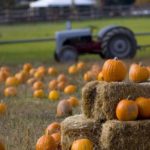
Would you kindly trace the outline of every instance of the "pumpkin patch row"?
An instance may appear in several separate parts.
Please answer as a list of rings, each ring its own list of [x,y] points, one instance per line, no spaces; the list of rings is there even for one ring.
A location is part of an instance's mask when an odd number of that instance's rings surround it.
[[[38,68],[33,68],[32,64],[28,63],[23,65],[21,70],[15,74],[13,75],[10,68],[5,66],[1,67],[0,70],[0,83],[5,83],[6,88],[4,90],[4,96],[9,97],[15,96],[18,95],[17,87],[21,84],[25,84],[27,86],[32,87],[33,93],[33,97],[36,98],[45,98],[46,95],[44,91],[46,87],[49,91],[50,91],[47,97],[52,100],[57,100],[59,97],[59,92],[57,91],[62,91],[66,94],[73,94],[75,93],[77,89],[76,85],[70,84],[69,84],[68,80],[68,76],[70,76],[74,79],[74,74],[80,73],[84,73],[83,76],[84,81],[88,82],[93,80],[97,80],[110,82],[115,81],[117,82],[125,80],[127,76],[128,70],[127,65],[123,61],[116,58],[112,59],[110,59],[105,61],[102,67],[98,64],[96,64],[92,65],[91,69],[87,71],[85,69],[86,64],[84,62],[80,62],[76,64],[74,64],[68,67],[68,75],[66,75],[63,73],[58,74],[60,73],[59,72],[55,67],[51,67],[47,68],[43,66],[37,67]],[[144,82],[148,80],[150,76],[149,68],[150,68],[149,66],[145,67],[141,64],[132,64],[129,69],[129,80],[133,82]],[[45,86],[45,77],[47,77],[50,76],[54,79],[51,79]]]

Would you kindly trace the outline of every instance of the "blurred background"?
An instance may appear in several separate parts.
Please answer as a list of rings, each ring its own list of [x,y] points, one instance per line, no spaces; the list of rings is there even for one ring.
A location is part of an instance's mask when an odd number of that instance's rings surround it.
[[[0,64],[11,63],[31,61],[35,61],[48,62],[53,60],[53,55],[55,48],[55,39],[54,41],[56,31],[64,30],[66,27],[66,20],[71,20],[73,28],[79,28],[96,27],[93,33],[96,34],[102,28],[112,24],[119,25],[123,25],[130,28],[134,32],[142,32],[146,33],[150,32],[150,0],[34,0],[0,0]],[[52,40],[47,40],[43,42],[21,43],[16,41],[21,40],[36,39],[38,38],[46,39],[52,38]],[[137,58],[146,57],[150,56],[149,48],[138,52]],[[149,36],[141,36],[137,38],[139,44],[149,44]],[[13,42],[11,44],[7,42],[8,40]]]
[[[150,0],[34,0],[0,0],[0,105],[0,150],[1,150],[1,140],[7,150],[35,150],[36,141],[44,134],[48,125],[55,121],[62,122],[66,116],[73,114],[81,114],[81,107],[82,91],[82,87],[88,82],[95,80],[104,80],[102,69],[104,61],[99,55],[99,50],[97,55],[90,54],[84,55],[79,57],[79,62],[72,64],[64,64],[55,62],[54,57],[54,53],[56,49],[56,41],[55,32],[66,30],[66,25],[71,23],[73,29],[84,29],[82,30],[76,30],[76,36],[79,37],[76,43],[79,44],[79,40],[84,43],[83,49],[91,46],[89,40],[91,37],[94,46],[96,37],[101,29],[111,25],[118,25],[127,27],[136,34],[138,45],[144,45],[145,48],[139,49],[134,59],[125,60],[128,69],[134,63],[139,63],[139,66],[133,65],[134,68],[131,74],[135,78],[132,82],[147,82],[148,78],[148,69],[150,69]],[[90,110],[94,111],[93,116],[98,113],[93,109],[97,108],[92,99],[101,97],[94,95],[104,91],[107,86],[101,88],[96,81],[93,89],[92,85],[86,92],[87,101],[90,100],[89,104],[85,102],[89,106]],[[110,91],[112,86],[108,86],[108,91],[112,96],[104,94],[103,98],[115,98],[111,100],[113,108],[118,100],[114,97],[119,93],[114,93],[119,88],[128,91],[126,93],[134,97],[143,96],[142,93],[133,92],[134,89],[138,90],[138,86],[129,90],[130,86],[120,88],[124,84],[117,83],[118,87],[114,86],[114,92]],[[75,131],[79,132],[78,137],[82,137],[80,130],[85,131],[88,136],[88,129],[86,125],[89,121],[91,127],[94,121],[93,118],[91,123],[89,118],[81,128],[75,127],[79,122],[72,123],[75,129],[69,131]],[[136,42],[128,38],[122,38],[126,41],[124,50],[131,49],[138,47],[133,46]],[[115,65],[117,74],[112,67],[113,73],[124,76],[126,69]],[[93,131],[95,140],[95,133],[100,134],[98,131],[101,127],[97,128],[97,124],[90,128],[89,132]],[[106,46],[106,40],[111,49],[116,50],[108,41],[108,35],[103,41],[103,45]],[[136,139],[133,138],[132,145],[136,142],[137,149],[140,149]],[[58,105],[63,100],[67,101],[66,106]],[[102,112],[109,114],[110,105]],[[126,37],[131,34],[126,30],[122,30]],[[139,128],[147,135],[149,132],[143,130],[141,122]],[[59,117],[58,112],[66,113],[64,117]],[[141,86],[148,90],[148,83],[145,83]],[[135,132],[132,133],[127,131],[126,135],[131,134],[131,140],[132,135],[136,136]],[[108,73],[112,79],[119,77]],[[118,132],[121,127],[117,127],[117,135],[124,135]],[[127,96],[123,98],[129,98],[128,95],[122,93],[118,95]],[[104,124],[105,116],[99,122]],[[99,40],[97,45],[100,47],[102,44]],[[125,81],[129,82],[129,73]],[[120,41],[120,32],[112,32],[117,33]],[[93,31],[91,36],[91,30],[85,30],[85,28],[89,28]],[[128,48],[126,43],[130,43],[131,40],[132,42]],[[87,38],[80,38],[83,34]],[[68,104],[68,100],[74,104]],[[120,43],[124,42],[117,42],[120,48]],[[100,139],[98,136],[96,144]],[[146,95],[146,90],[142,92]],[[144,120],[144,125],[148,123]],[[136,128],[135,121],[133,127]],[[97,103],[102,105],[101,101]],[[130,129],[130,123],[127,129]],[[59,56],[63,56],[61,52]],[[70,133],[66,129],[66,133]],[[115,81],[120,81],[119,78]],[[77,107],[72,109],[75,105]],[[148,139],[142,135],[143,138]],[[141,134],[141,131],[137,135]],[[110,36],[112,41],[112,36]],[[141,65],[146,67],[141,67]]]

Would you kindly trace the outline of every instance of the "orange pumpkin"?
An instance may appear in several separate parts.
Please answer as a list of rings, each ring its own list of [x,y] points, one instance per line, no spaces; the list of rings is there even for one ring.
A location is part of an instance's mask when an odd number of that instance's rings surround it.
[[[66,76],[63,74],[59,74],[58,78],[57,76],[57,81],[59,82],[63,81],[64,82],[68,81],[67,80]]]
[[[65,87],[66,83],[63,81],[62,81],[57,84],[57,88],[58,90],[62,90],[63,91]]]
[[[88,82],[89,81],[93,80],[93,77],[91,72],[89,71],[85,73],[83,77],[84,81]]]
[[[0,150],[5,150],[4,144],[0,141]]]
[[[31,76],[35,74],[36,70],[37,69],[33,68],[29,71],[29,73]]]
[[[29,72],[32,68],[32,64],[28,63],[27,63],[23,65],[23,69],[25,72]]]
[[[49,68],[48,69],[48,74],[53,76],[57,75],[58,71],[55,67],[51,67]]]
[[[77,65],[77,69],[80,70],[84,68],[85,67],[85,63],[83,62],[78,62]]]
[[[101,71],[101,67],[97,64],[94,64],[91,69],[91,72],[94,78],[98,76],[99,72]]]
[[[66,94],[71,94],[75,93],[77,88],[76,87],[75,85],[69,85],[65,87],[64,92]]]
[[[47,128],[46,127],[45,133],[49,135],[50,135],[54,133],[60,132],[60,127],[61,129],[60,123],[56,122],[51,123]]]
[[[138,105],[139,113],[139,118],[146,119],[150,119],[150,98],[138,97],[136,100],[136,104]]]
[[[17,96],[17,91],[16,87],[8,87],[4,89],[4,96],[6,97],[10,97]]]
[[[48,85],[48,86],[50,90],[54,90],[57,89],[57,84],[58,84],[57,80],[51,80]]]
[[[43,72],[37,71],[34,73],[34,77],[37,79],[41,79],[45,77],[44,76],[45,74]]]
[[[120,60],[119,60],[116,58],[112,59],[110,59],[106,61],[105,62],[102,69],[103,75],[104,80],[108,82],[115,81],[123,81],[125,79],[127,72],[127,68],[124,62]]]
[[[77,65],[73,65],[68,68],[68,73],[71,74],[76,74],[78,71],[77,67],[75,66]]]
[[[100,81],[104,81],[103,72],[101,71],[98,75],[97,79]]]
[[[32,86],[33,90],[43,89],[44,87],[44,86],[43,82],[39,81],[37,81],[33,84],[33,88]]]
[[[21,71],[23,72],[20,72],[16,74],[15,75],[15,76],[17,79],[19,83],[25,83],[26,79],[27,81],[28,76],[25,72]]]
[[[0,82],[5,82],[8,77],[9,77],[9,73],[5,71],[0,71]]]
[[[37,89],[39,90],[35,90],[33,94],[33,97],[36,98],[44,98],[45,96],[45,94],[43,90],[41,89]]]
[[[47,68],[46,70],[45,66],[41,66],[37,68],[37,71],[40,73],[45,75],[47,72]]]
[[[5,113],[7,109],[7,105],[1,102],[0,105],[0,115],[4,114]],[[0,150],[1,150],[1,149],[0,148]]]
[[[0,71],[4,72],[2,71],[10,73],[11,72],[9,67],[7,66],[2,66],[0,69]]]
[[[143,82],[148,80],[149,76],[149,72],[147,68],[143,66],[136,64],[132,64],[129,70],[129,77],[130,81],[137,82]]]
[[[122,99],[124,100],[121,100],[118,104],[116,108],[116,115],[118,119],[118,120],[123,121],[129,121],[136,120],[138,116],[138,107],[135,101],[126,99]]]
[[[61,136],[60,132],[55,133],[51,134],[51,135],[54,140],[56,144],[56,145],[60,145],[61,141]]]
[[[72,114],[72,108],[70,104],[67,100],[62,100],[58,103],[57,108],[57,116],[60,117],[67,116]]]
[[[88,139],[79,139],[75,141],[74,141],[71,147],[71,150],[93,150],[94,149],[94,145],[93,142],[92,142]]]
[[[43,135],[43,136],[39,138],[36,144],[36,150],[56,150],[57,145],[55,143],[54,139],[49,135]]]
[[[101,71],[101,68],[99,64],[96,63],[92,65],[91,70],[96,70]]]
[[[36,80],[36,78],[29,78],[27,81],[28,86],[29,85],[32,85]]]
[[[5,85],[8,86],[17,86],[19,83],[18,79],[16,77],[12,76],[10,78],[9,76],[6,80]]]
[[[71,97],[67,100],[73,108],[74,107],[75,107],[79,105],[79,100],[75,97]]]

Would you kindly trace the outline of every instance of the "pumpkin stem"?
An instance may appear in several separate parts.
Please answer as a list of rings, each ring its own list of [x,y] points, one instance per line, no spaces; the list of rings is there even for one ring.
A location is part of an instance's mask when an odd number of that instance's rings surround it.
[[[118,57],[114,57],[114,60],[118,60]]]
[[[143,66],[143,63],[141,62],[139,62],[139,66]]]
[[[128,95],[127,99],[130,100],[132,100],[132,96],[130,95]]]

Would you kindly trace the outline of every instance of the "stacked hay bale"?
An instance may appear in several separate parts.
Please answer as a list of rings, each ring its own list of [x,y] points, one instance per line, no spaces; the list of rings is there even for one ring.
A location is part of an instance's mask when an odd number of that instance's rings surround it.
[[[105,150],[117,150],[124,149],[128,150],[132,149],[138,149],[143,150],[150,149],[150,142],[147,140],[150,139],[150,120],[140,121],[130,121],[124,122],[115,120],[116,118],[115,112],[117,104],[121,99],[125,99],[130,95],[134,99],[138,97],[150,97],[150,83],[145,83],[137,84],[139,83],[116,82],[111,82],[111,83],[96,81],[88,83],[83,89],[82,94],[82,110],[83,114],[81,115],[67,118],[62,124],[62,144],[63,150],[69,150],[70,147],[73,141],[80,138],[87,138],[91,140],[95,145],[95,149],[100,150],[100,149]]]
[[[75,116],[69,117],[62,122],[61,127],[62,140],[61,145],[62,143],[62,149],[65,150],[69,150],[74,140],[82,138],[87,138],[91,140],[94,144],[95,146],[93,147],[97,150],[100,150],[99,143],[100,133],[102,125],[101,127],[102,122],[96,121],[92,119],[88,119],[83,115],[77,115]]]
[[[104,150],[149,150],[150,148],[150,141],[149,143],[150,137],[150,120],[136,121],[123,121],[125,122],[114,120],[108,120],[110,121],[106,121],[102,126],[102,132],[99,141],[101,144],[101,148]]]
[[[134,99],[138,97],[150,97],[150,83],[137,83],[117,82],[109,82],[111,83],[105,82],[94,81],[89,83],[83,88],[82,97],[83,97],[82,106],[82,111],[87,117],[88,118],[93,118],[96,120],[109,120],[116,119],[115,111],[117,105],[120,100],[125,99],[129,96],[131,96],[133,100]]]

